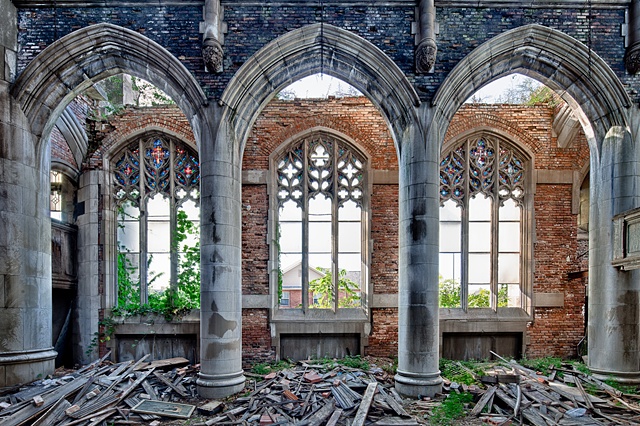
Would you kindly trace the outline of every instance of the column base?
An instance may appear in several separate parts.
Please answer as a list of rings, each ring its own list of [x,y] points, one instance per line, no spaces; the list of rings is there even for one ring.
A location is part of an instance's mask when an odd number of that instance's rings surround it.
[[[428,397],[433,398],[436,394],[441,393],[443,380],[440,376],[440,371],[431,374],[413,373],[398,370],[394,378],[395,380],[395,387],[399,394],[413,398]]]
[[[198,378],[196,382],[199,395],[204,398],[217,399],[227,397],[240,392],[244,389],[245,382],[245,378],[242,371],[224,375],[210,375],[199,373]]]
[[[631,372],[627,372],[607,370],[597,369],[590,367],[589,368],[595,378],[603,381],[608,380],[612,380],[618,383],[632,385],[636,385],[640,384],[640,371]]]
[[[48,375],[53,374],[55,367],[55,359],[58,353],[52,348],[45,348],[43,349],[25,351],[5,352],[0,354],[0,387],[5,387],[29,383],[36,380],[43,379]]]

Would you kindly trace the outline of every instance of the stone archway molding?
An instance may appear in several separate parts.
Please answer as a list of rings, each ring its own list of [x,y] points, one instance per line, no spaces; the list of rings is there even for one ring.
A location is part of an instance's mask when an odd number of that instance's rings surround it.
[[[281,89],[301,78],[320,72],[343,80],[362,92],[378,107],[391,129],[397,146],[406,136],[407,127],[417,121],[415,107],[420,106],[420,100],[413,87],[399,68],[388,56],[373,44],[359,36],[348,31],[328,24],[312,24],[292,31],[274,40],[262,48],[243,65],[233,77],[222,96],[221,101],[227,108],[227,118],[240,152],[244,149],[245,142],[256,118],[267,103]]]
[[[104,78],[121,72],[130,74],[148,81],[169,95],[183,111],[192,125],[197,141],[200,130],[200,120],[196,119],[199,109],[207,103],[207,98],[195,79],[181,62],[160,45],[137,32],[108,23],[99,23],[73,32],[59,39],[43,50],[26,68],[20,75],[12,88],[12,94],[18,101],[32,126],[32,131],[39,139],[47,135],[68,104],[74,97]]]
[[[626,110],[633,104],[619,79],[603,59],[581,42],[559,31],[537,24],[531,24],[505,32],[489,40],[478,47],[454,67],[433,98],[432,103],[448,123],[462,104],[476,91],[486,84],[512,72],[518,72],[535,78],[560,94],[576,112],[582,112],[580,119],[590,140],[593,156],[594,140],[603,140],[609,129],[615,126],[624,126],[626,121]]]

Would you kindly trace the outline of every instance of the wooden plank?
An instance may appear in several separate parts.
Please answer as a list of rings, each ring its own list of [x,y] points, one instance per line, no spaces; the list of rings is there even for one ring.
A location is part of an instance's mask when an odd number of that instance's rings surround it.
[[[36,417],[40,414],[44,412],[61,399],[65,399],[83,386],[88,379],[85,377],[80,377],[44,395],[43,396],[44,402],[42,406],[36,407],[30,404],[21,410],[9,417],[0,421],[0,426],[16,426],[21,425]]]
[[[153,367],[157,370],[162,370],[171,369],[185,366],[190,364],[189,360],[183,357],[173,357],[175,358],[162,359],[156,360],[151,362],[147,367]]]
[[[67,408],[72,405],[64,398],[60,398],[50,409],[36,420],[31,426],[53,426],[56,424],[58,417],[62,415]]]
[[[522,410],[522,415],[534,425],[537,426],[548,426],[546,421],[533,409],[531,407]],[[495,394],[510,407],[513,409],[516,407],[516,401],[502,390],[498,389]]]
[[[161,382],[169,387],[179,394],[181,396],[186,397],[188,396],[186,392],[179,387],[175,385],[160,372],[156,371],[154,374]]]
[[[484,408],[494,395],[497,389],[497,386],[493,386],[487,390],[482,396],[471,411],[471,415],[475,416],[479,416],[483,408]]]
[[[333,412],[333,413],[327,422],[326,426],[336,426],[337,423],[339,419],[343,412],[343,410],[341,409],[337,409],[337,410]]]
[[[323,424],[327,418],[331,416],[335,408],[334,402],[330,400],[330,402],[325,404],[325,405],[315,412],[309,418],[297,424],[300,426],[319,426]]]
[[[369,409],[378,385],[377,381],[368,385],[365,392],[362,400],[351,425],[352,426],[363,426],[365,421],[368,414]]]
[[[400,404],[392,397],[388,394],[382,386],[380,386],[379,391],[385,401],[391,408],[394,411],[401,417],[408,417],[410,416],[406,411],[401,404]]]

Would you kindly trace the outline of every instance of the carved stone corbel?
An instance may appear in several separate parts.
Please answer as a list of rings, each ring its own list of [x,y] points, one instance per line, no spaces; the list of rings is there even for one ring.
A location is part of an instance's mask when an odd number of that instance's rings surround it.
[[[418,7],[418,31],[416,31],[416,43],[417,45],[415,54],[416,70],[419,73],[428,73],[433,67],[436,61],[437,47],[435,40],[436,29],[435,18],[435,7],[434,0],[420,0]]]
[[[628,72],[635,75],[640,69],[640,0],[632,0],[629,7],[628,20],[626,27],[627,32],[626,45],[627,46],[624,61]]]
[[[219,73],[223,71],[223,59],[224,53],[223,48],[224,36],[226,24],[222,21],[222,7],[219,0],[206,0],[204,7],[204,22],[201,23],[200,31],[203,35],[202,55],[207,71],[211,73]]]

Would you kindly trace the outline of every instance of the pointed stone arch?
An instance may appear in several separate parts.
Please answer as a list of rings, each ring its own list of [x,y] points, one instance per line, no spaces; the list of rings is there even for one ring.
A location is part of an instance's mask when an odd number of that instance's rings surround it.
[[[420,100],[413,87],[399,68],[384,52],[366,40],[346,30],[327,24],[313,24],[292,31],[270,42],[247,61],[238,71],[230,82],[222,96],[221,102],[227,107],[227,119],[240,153],[243,151],[245,142],[255,120],[263,108],[278,91],[299,79],[320,72],[336,77],[352,85],[367,96],[381,112],[391,129],[397,148],[405,137],[408,127],[416,121],[415,108],[420,105]]]
[[[160,45],[137,32],[108,23],[99,23],[73,32],[59,39],[43,50],[26,68],[20,75],[12,88],[12,94],[19,103],[32,126],[31,131],[40,139],[48,134],[58,118],[72,99],[95,83],[114,74],[125,73],[147,80],[169,95],[184,112],[191,124],[197,141],[200,130],[199,109],[207,103],[207,98],[195,79],[179,60]]]
[[[592,155],[598,155],[598,144],[594,141],[601,141],[612,127],[626,125],[626,111],[631,105],[631,101],[619,79],[603,59],[581,42],[559,31],[535,23],[505,32],[482,44],[455,66],[434,97],[432,102],[446,122],[449,122],[462,103],[484,85],[510,73],[517,72],[537,79],[561,95],[577,114],[590,141]]]

